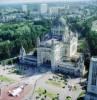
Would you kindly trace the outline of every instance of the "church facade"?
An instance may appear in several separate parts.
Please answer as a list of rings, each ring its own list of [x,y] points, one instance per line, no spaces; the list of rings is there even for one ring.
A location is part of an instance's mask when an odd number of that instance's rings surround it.
[[[82,54],[77,53],[78,37],[77,33],[73,33],[68,27],[65,22],[64,18],[61,17],[57,18],[53,21],[53,23],[50,33],[47,34],[44,39],[40,41],[39,37],[37,40],[37,66],[39,66],[44,63],[49,62],[51,66],[51,69],[54,71],[59,71],[67,73],[73,74],[77,76],[83,75],[85,69],[84,68],[84,61],[82,55]]]
[[[84,67],[84,62],[82,54],[78,53],[77,53],[78,37],[77,33],[72,32],[68,27],[68,25],[66,25],[66,22],[63,17],[57,17],[57,19],[56,17],[52,23],[52,26],[50,32],[46,34],[43,38],[43,39],[40,40],[39,36],[37,39],[37,67],[38,67],[45,63],[49,64],[51,67],[52,71],[58,71],[66,73],[75,75],[76,76],[81,76],[83,75],[85,70]]]

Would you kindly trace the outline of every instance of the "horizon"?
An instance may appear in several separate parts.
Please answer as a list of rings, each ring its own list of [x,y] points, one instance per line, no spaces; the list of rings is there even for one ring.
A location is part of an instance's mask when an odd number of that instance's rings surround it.
[[[54,1],[50,0],[34,0],[36,1],[30,0],[8,0],[10,1],[6,0],[0,0],[0,4],[16,4],[29,3],[43,3],[41,2],[45,3],[49,3],[60,2],[81,2],[79,1],[84,2],[91,1],[89,0],[52,0]],[[96,0],[92,0],[94,1]]]

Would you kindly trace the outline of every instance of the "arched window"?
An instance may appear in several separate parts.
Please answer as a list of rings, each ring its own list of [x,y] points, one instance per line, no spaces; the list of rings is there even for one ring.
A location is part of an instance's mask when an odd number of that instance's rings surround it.
[[[67,49],[65,47],[65,55],[67,55]]]

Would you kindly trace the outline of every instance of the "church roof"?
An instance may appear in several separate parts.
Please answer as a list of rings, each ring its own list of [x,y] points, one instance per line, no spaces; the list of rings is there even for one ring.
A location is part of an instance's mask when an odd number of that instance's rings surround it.
[[[56,17],[54,21],[53,22],[53,26],[60,26],[58,25],[65,26],[66,24],[66,20],[62,17]]]
[[[41,42],[45,45],[50,46],[50,43],[46,42],[53,39],[54,39],[58,41],[59,41],[59,42],[64,40],[64,42],[69,43],[70,41],[70,39],[71,41],[74,36],[73,32],[69,29],[69,27],[66,23],[65,19],[62,17],[56,17],[55,20],[53,20],[52,24],[53,22],[53,27],[48,33],[43,36],[45,37],[43,37]],[[57,28],[59,29],[58,30],[61,32],[55,32],[57,31],[54,32],[54,34],[52,29],[54,28],[55,29],[56,27],[60,27],[58,26],[61,25],[59,26],[63,28],[62,29],[62,33],[60,30],[61,30],[61,28]],[[64,28],[64,32],[63,30]],[[44,44],[45,43],[47,44]],[[54,27],[54,26],[55,26],[55,27]]]
[[[52,39],[48,39],[43,41],[41,41],[40,46],[43,47],[47,47],[51,48],[52,47],[52,43],[53,41],[55,45],[59,43],[59,41],[57,39],[53,38]]]
[[[62,35],[54,35],[52,34],[54,33],[50,32],[48,33],[44,36],[43,40],[48,40],[54,38],[52,39],[62,40]]]
[[[23,46],[22,46],[20,50],[20,55],[25,56],[26,54],[26,52]]]

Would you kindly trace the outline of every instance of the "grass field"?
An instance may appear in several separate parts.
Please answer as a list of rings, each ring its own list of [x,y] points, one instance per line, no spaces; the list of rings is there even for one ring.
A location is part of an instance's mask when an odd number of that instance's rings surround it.
[[[64,87],[65,88],[66,83],[67,83],[65,79],[61,76],[62,77],[58,76],[53,76],[52,78],[47,80],[46,83],[49,84],[59,87],[63,87],[62,88]]]
[[[57,81],[53,80],[50,80],[46,81],[46,83],[54,85],[60,87],[65,87],[65,84],[62,82]]]
[[[9,78],[5,76],[0,75],[0,81],[3,82],[13,83],[14,81],[14,80]]]
[[[41,97],[41,96],[45,96],[49,98],[51,99],[49,100],[53,100],[53,99],[58,97],[56,93],[53,93],[44,89],[45,88],[39,88],[35,91],[39,96],[40,94],[40,99]]]

